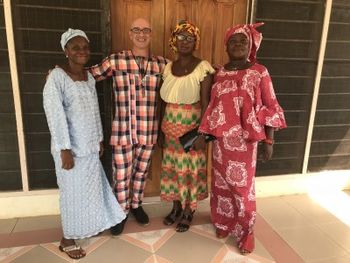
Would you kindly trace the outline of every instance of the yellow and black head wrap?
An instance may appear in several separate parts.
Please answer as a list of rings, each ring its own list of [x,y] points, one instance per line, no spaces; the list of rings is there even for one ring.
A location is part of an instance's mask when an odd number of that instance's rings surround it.
[[[198,27],[197,27],[193,24],[185,20],[183,20],[178,23],[173,31],[172,30],[171,36],[169,40],[169,45],[175,54],[177,52],[176,43],[176,35],[179,33],[184,31],[189,33],[195,37],[196,38],[195,49],[196,50],[198,49],[200,40],[200,32]]]

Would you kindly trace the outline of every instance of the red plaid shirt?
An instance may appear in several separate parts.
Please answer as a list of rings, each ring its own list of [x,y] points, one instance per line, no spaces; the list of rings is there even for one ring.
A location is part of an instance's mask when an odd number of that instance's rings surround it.
[[[90,68],[90,71],[97,81],[105,79],[109,77],[113,77],[113,85],[115,97],[115,116],[112,124],[111,145],[121,145],[138,144],[147,145],[156,143],[158,131],[157,109],[157,92],[159,92],[159,85],[161,78],[161,74],[167,62],[163,57],[157,56],[153,56],[148,58],[140,58],[139,60],[133,55],[131,51],[123,51],[116,54],[113,54],[105,58],[101,63]]]

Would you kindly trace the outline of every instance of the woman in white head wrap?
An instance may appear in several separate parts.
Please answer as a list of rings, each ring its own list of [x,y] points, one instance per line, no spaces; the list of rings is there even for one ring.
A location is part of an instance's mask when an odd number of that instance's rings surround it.
[[[51,135],[51,152],[54,158],[57,180],[60,196],[60,206],[63,235],[59,249],[75,260],[85,256],[85,251],[75,243],[75,240],[93,236],[121,222],[126,217],[116,199],[108,182],[99,158],[103,152],[103,134],[94,77],[83,68],[90,58],[89,40],[85,33],[80,30],[69,29],[61,36],[61,46],[67,58],[67,62],[51,71],[47,79],[43,93],[44,108]]]

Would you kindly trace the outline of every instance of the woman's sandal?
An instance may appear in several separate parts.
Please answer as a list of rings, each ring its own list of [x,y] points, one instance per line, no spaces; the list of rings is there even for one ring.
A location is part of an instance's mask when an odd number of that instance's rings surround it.
[[[188,214],[189,213],[183,213],[183,215],[181,221],[177,224],[176,231],[179,232],[184,232],[188,231],[189,228],[193,218],[193,215],[195,211],[192,211],[192,212]]]
[[[65,247],[61,245],[60,244],[59,249],[60,251],[66,253],[70,258],[75,259],[80,259],[86,256],[86,252],[79,246],[75,244],[76,245],[66,246]],[[75,252],[73,251],[79,251],[79,253],[72,253],[70,252]]]
[[[183,210],[181,209],[178,210],[172,209],[170,213],[164,218],[163,223],[165,225],[169,226],[175,223],[175,222],[181,215]]]

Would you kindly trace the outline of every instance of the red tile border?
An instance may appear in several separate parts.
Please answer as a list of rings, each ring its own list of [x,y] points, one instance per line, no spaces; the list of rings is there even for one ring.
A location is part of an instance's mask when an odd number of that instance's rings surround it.
[[[62,235],[62,230],[60,229],[45,229],[43,230],[37,230],[22,232],[18,232],[7,234],[0,234],[0,248],[5,248],[23,246],[38,244],[47,243],[51,242],[58,241],[61,239]]]
[[[0,259],[0,263],[8,263],[12,262],[12,261],[28,252],[34,248],[38,246],[35,245],[31,245],[33,246],[28,246],[20,248],[19,250],[14,253],[10,255],[6,256],[6,258],[2,259]]]
[[[8,234],[0,234],[0,248],[4,248],[34,245],[53,242],[58,242],[62,237],[62,229],[58,228],[50,229],[37,230],[21,232],[16,232]],[[127,222],[123,234],[133,233],[138,232],[150,231],[162,229],[170,229],[175,228],[176,224],[172,226],[166,226],[162,223],[163,219],[161,216],[156,218],[151,218],[150,224],[147,227],[138,225],[136,221],[131,217]],[[210,217],[209,212],[205,212],[201,213],[197,213],[193,221],[193,225],[205,224],[210,223]],[[99,235],[105,236],[106,235],[110,235],[108,229]]]
[[[257,219],[255,227],[255,234],[257,238],[277,263],[300,263],[304,262],[300,256],[287,244],[259,214],[257,214]],[[0,248],[16,247],[56,242],[60,240],[62,236],[62,229],[43,229],[45,230],[40,230],[21,232],[17,232],[9,234],[0,234]],[[156,218],[151,218],[150,224],[146,227],[138,225],[133,218],[129,219],[125,226],[124,234],[147,231],[150,231],[162,229],[175,229],[176,223],[172,226],[166,226],[162,224],[163,219],[161,216]],[[193,225],[207,224],[210,223],[210,212],[200,212],[195,215],[193,222]],[[109,231],[108,230],[101,234],[103,236],[110,236]]]
[[[254,229],[254,233],[256,237],[277,263],[304,263],[303,259],[282,239],[264,219],[264,218],[257,213],[256,224]]]

